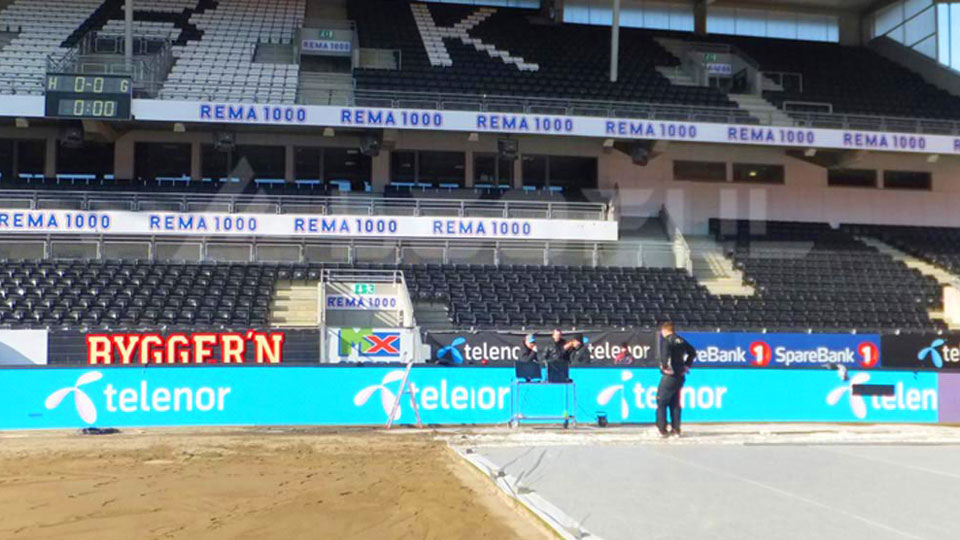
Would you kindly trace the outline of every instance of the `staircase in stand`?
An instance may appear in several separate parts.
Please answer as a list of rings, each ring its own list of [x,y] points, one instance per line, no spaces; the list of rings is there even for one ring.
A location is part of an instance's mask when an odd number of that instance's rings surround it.
[[[692,274],[711,294],[730,296],[752,296],[755,292],[754,288],[744,284],[742,272],[734,267],[732,260],[724,254],[722,246],[710,237],[685,236],[690,252],[692,267]]]
[[[270,325],[277,327],[318,327],[318,283],[284,281],[277,284],[272,302],[270,314]]]
[[[904,252],[878,239],[867,237],[858,237],[859,240],[883,253],[926,276],[933,278],[941,285],[954,285],[958,277],[943,269]],[[945,319],[943,311],[939,309],[932,309],[927,312],[930,319],[944,322],[950,330],[960,330],[960,322],[952,322]]]
[[[679,86],[700,86],[693,77],[682,68],[683,61],[688,51],[688,45],[682,40],[667,38],[658,37],[654,40],[682,63],[677,66],[657,66],[656,70],[669,80],[671,84]]]
[[[794,125],[793,119],[788,115],[773,105],[761,96],[753,94],[728,94],[727,97],[736,103],[742,109],[747,111],[750,115],[759,120],[763,125],[786,126],[790,126]]]
[[[414,315],[418,325],[425,329],[435,331],[450,331],[455,329],[449,315],[449,309],[446,304],[429,302],[416,302],[414,305]]]
[[[346,0],[307,0],[305,6],[304,21],[303,26],[308,28],[315,27],[322,27],[322,22],[328,20],[347,20]]]

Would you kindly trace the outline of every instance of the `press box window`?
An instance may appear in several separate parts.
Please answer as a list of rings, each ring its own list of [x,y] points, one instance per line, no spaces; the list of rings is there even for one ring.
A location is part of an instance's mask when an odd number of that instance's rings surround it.
[[[733,182],[765,184],[783,184],[785,176],[784,165],[756,164],[733,163]]]
[[[892,171],[884,171],[884,188],[896,189],[919,190],[930,190],[932,186],[932,180],[930,172]]]
[[[497,153],[474,153],[474,182],[477,184],[490,184],[511,186],[513,181],[513,161],[499,157]]]
[[[191,148],[189,143],[164,143],[136,142],[134,148],[134,176],[141,180],[151,180],[156,178],[189,177],[191,170]]]
[[[725,182],[727,177],[726,170],[726,162],[720,162],[688,161],[675,160],[673,163],[673,175],[675,180],[688,181],[719,182]]]
[[[828,186],[837,187],[852,187],[873,188],[877,187],[877,171],[868,169],[828,169]]]

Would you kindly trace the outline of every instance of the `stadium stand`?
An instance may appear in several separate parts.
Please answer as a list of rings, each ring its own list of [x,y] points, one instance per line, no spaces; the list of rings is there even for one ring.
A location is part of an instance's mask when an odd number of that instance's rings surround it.
[[[528,19],[537,12],[529,10],[436,4],[415,4],[378,0],[362,0],[348,3],[349,17],[357,21],[361,47],[402,50],[402,70],[355,69],[357,89],[411,92],[436,92],[439,87],[445,92],[478,95],[641,102],[718,107],[736,110],[736,105],[722,93],[712,88],[673,85],[655,69],[659,66],[676,66],[680,61],[654,41],[649,32],[623,28],[621,35],[621,79],[613,84],[608,79],[609,31],[597,26],[537,24]],[[444,32],[457,33],[458,39],[440,39],[435,36],[423,36],[417,21],[429,16]],[[748,114],[740,110],[744,122],[751,122]],[[447,54],[438,49],[441,42]]]
[[[800,74],[803,81],[792,85],[789,78],[783,90],[768,90],[763,92],[763,96],[782,109],[785,101],[806,102],[807,106],[800,104],[792,105],[787,111],[801,112],[805,111],[824,112],[824,108],[814,104],[830,104],[834,113],[940,119],[947,118],[960,118],[960,99],[925,81],[916,73],[892,61],[865,47],[846,46],[834,43],[715,35],[697,37],[696,39],[735,45],[758,63],[761,71]],[[691,36],[671,33],[671,37]]]
[[[270,300],[277,275],[276,268],[253,265],[140,263],[136,262],[42,261],[3,261],[0,265],[0,324],[42,326],[72,325],[76,326],[119,325],[132,326],[212,324],[241,325],[266,323]]]
[[[214,9],[208,9],[191,15],[189,22],[202,33],[202,38],[174,46],[173,54],[177,59],[159,94],[160,99],[200,100],[209,99],[255,102],[295,103],[298,83],[298,64],[273,64],[253,62],[258,43],[289,44],[296,30],[302,26],[304,11],[304,0],[277,3],[266,0],[220,0]]]
[[[878,255],[863,273],[863,249],[839,257],[838,252],[821,252],[806,258],[737,257],[762,292],[755,298],[715,297],[682,269],[648,268],[456,264],[401,265],[414,302],[446,304],[451,323],[459,328],[555,328],[654,327],[659,321],[673,320],[687,329],[798,331],[916,331],[941,329],[941,324],[927,318],[926,309],[936,301],[926,281]],[[323,268],[392,269],[397,266],[371,263],[194,263],[131,261],[43,261],[3,261],[0,266],[0,325],[42,327],[103,326],[121,327],[266,324],[274,291],[278,282],[317,282]]]
[[[856,239],[846,232],[821,223],[765,222],[711,220],[710,229],[716,240],[732,246],[728,253],[759,293],[753,304],[759,320],[790,325],[843,328],[912,329],[943,329],[942,322],[929,319],[929,310],[941,306],[940,287],[934,279],[927,277]]]
[[[0,94],[41,94],[43,78],[45,73],[47,56],[58,51],[67,51],[62,46],[64,40],[86,21],[103,2],[103,0],[64,0],[51,2],[44,0],[16,0],[0,11],[0,31],[17,33],[10,43],[0,51]]]
[[[960,274],[960,229],[943,227],[905,226],[873,225],[844,225],[844,228],[854,234],[876,238],[908,254],[944,269],[954,275]]]

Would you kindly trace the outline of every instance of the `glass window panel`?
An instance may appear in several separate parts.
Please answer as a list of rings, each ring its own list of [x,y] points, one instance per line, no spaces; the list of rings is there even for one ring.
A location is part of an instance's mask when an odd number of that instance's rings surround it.
[[[745,9],[736,9],[736,22],[735,27],[736,35],[766,37],[766,15],[765,11]]]
[[[877,12],[875,16],[874,37],[880,36],[885,34],[903,22],[903,6],[900,1]]]
[[[670,29],[676,31],[688,31],[692,32],[694,29],[694,16],[691,9],[681,6],[673,6],[670,15]]]
[[[792,39],[797,39],[798,35],[798,17],[791,13],[769,12],[767,22],[767,37],[773,38]]]
[[[721,34],[736,34],[736,17],[735,10],[731,8],[714,8],[708,10],[707,25],[707,29],[708,33]]]
[[[905,25],[905,44],[911,46],[925,39],[929,36],[933,34],[936,28],[935,11],[932,9],[928,9],[907,22]]]
[[[951,66],[955,69],[960,69],[960,30],[957,30],[957,23],[960,23],[960,3],[950,5],[950,29],[951,33],[950,38],[950,52]]]
[[[950,51],[950,6],[945,4],[941,4],[937,6],[938,34],[938,51],[939,61],[947,66],[951,66]]]
[[[913,48],[918,52],[933,59],[936,59],[936,36],[931,36],[924,40],[916,44]]]
[[[933,5],[933,0],[906,0],[904,3],[904,18],[908,19]]]
[[[669,14],[669,7],[661,4],[649,3],[645,5],[644,14],[644,27],[654,29],[669,29],[670,25]]]

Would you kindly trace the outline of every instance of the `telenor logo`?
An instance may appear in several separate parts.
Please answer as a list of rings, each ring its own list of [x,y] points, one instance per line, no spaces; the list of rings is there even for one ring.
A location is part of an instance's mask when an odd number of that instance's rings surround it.
[[[467,342],[466,338],[462,337],[456,337],[449,346],[441,347],[438,351],[437,357],[440,361],[449,355],[453,363],[458,364],[462,364],[464,360],[462,352],[457,348]]]
[[[827,404],[832,406],[837,404],[845,394],[846,395],[852,412],[857,418],[862,419],[866,417],[867,411],[866,403],[862,397],[853,394],[853,386],[863,384],[870,380],[870,375],[866,373],[858,373],[851,377],[848,383],[836,388],[829,393],[826,399]]]
[[[375,393],[379,393],[381,403],[385,416],[389,417],[399,397],[392,390],[387,387],[388,384],[399,381],[404,378],[404,370],[395,370],[387,373],[382,379],[380,384],[366,387],[359,391],[355,396],[353,401],[356,406],[361,407],[365,405]],[[399,420],[403,409],[399,406],[394,421]]]
[[[943,358],[938,348],[944,345],[945,341],[944,339],[938,338],[933,341],[930,345],[919,352],[917,357],[919,361],[924,361],[929,357],[933,365],[938,368],[942,368],[943,364]]]
[[[629,412],[629,406],[627,398],[627,393],[625,389],[626,383],[633,378],[633,373],[629,371],[621,371],[621,384],[609,386],[600,392],[597,399],[597,403],[602,406],[606,406],[612,400],[615,395],[619,394],[620,398],[620,407],[621,419],[627,419]]]
[[[80,375],[73,386],[62,388],[54,392],[45,399],[45,406],[49,411],[57,408],[67,395],[73,394],[74,402],[77,412],[81,419],[88,424],[94,424],[97,419],[97,410],[93,402],[87,394],[79,388],[82,386],[100,380],[103,375],[97,371],[92,371]]]
[[[767,367],[770,363],[772,359],[772,349],[768,343],[761,341],[757,341],[750,344],[749,349],[753,356],[752,365],[760,367]]]

